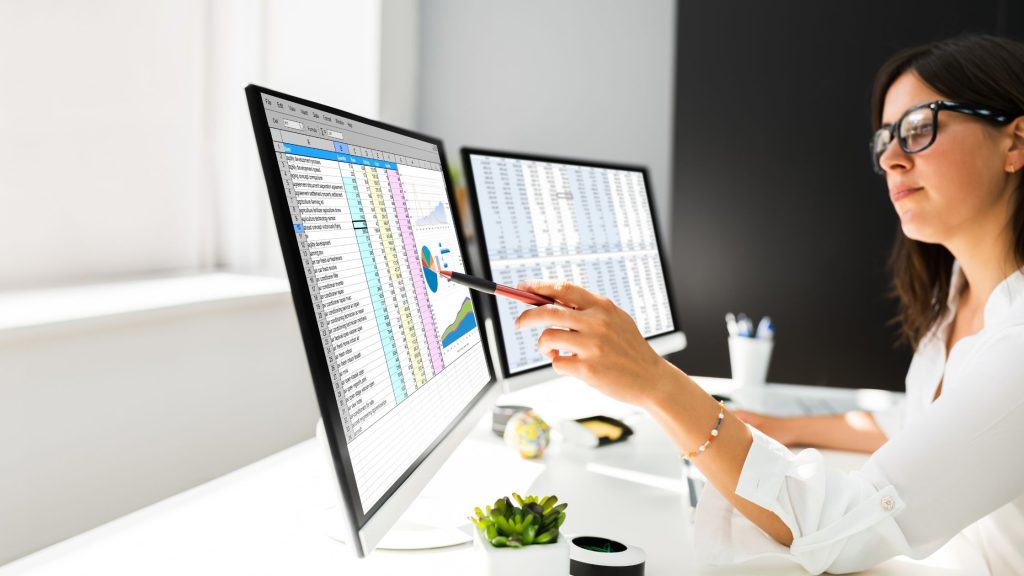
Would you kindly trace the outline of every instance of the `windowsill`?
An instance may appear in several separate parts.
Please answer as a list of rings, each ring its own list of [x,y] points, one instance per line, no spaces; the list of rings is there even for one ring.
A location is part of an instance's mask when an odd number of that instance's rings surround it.
[[[68,328],[92,328],[145,318],[161,317],[201,309],[222,309],[226,306],[245,305],[287,297],[290,291],[288,281],[281,278],[225,273],[211,273],[195,275],[167,277],[105,284],[0,293],[0,340]]]

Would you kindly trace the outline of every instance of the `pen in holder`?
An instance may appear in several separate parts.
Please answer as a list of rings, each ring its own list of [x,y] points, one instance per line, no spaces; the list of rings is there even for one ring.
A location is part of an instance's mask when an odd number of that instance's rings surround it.
[[[768,338],[756,338],[740,336],[730,336],[728,340],[732,380],[742,388],[758,388],[765,386],[773,345],[773,340]]]

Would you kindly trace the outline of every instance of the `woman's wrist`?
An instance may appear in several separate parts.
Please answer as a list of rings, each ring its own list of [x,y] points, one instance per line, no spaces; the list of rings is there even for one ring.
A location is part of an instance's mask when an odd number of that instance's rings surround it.
[[[687,378],[684,372],[663,358],[659,358],[654,374],[644,388],[645,393],[642,397],[641,406],[646,410],[651,411],[662,405],[666,399],[679,396],[680,386],[684,386]]]

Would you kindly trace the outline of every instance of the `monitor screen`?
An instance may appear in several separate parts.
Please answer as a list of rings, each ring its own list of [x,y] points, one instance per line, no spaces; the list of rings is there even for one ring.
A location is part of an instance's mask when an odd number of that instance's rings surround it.
[[[249,102],[299,320],[327,433],[333,436],[337,472],[356,529],[363,524],[482,395],[493,378],[470,290],[439,279],[440,270],[464,271],[463,253],[453,214],[443,152],[437,140],[283,94],[250,85]]]
[[[480,231],[484,272],[494,282],[514,286],[522,279],[568,280],[607,297],[633,317],[641,333],[648,338],[672,332],[676,327],[645,170],[638,168],[468,149],[462,151],[475,203],[475,215]],[[495,299],[498,353],[506,377],[551,364],[535,347],[541,329],[515,330],[514,321],[527,305],[505,298]]]

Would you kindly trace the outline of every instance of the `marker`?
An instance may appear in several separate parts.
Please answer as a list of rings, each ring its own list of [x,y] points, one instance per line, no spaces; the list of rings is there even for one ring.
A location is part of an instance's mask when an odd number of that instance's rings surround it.
[[[739,336],[749,338],[754,337],[754,328],[751,320],[745,313],[740,313],[737,317],[737,323],[739,331]]]
[[[769,340],[773,338],[774,330],[774,326],[769,316],[764,316],[759,323],[756,332],[756,338],[761,339],[767,339]]]
[[[440,275],[456,283],[478,291],[514,299],[526,304],[538,306],[548,304],[557,304],[555,300],[545,296],[521,290],[469,275],[445,270],[441,270]]]

